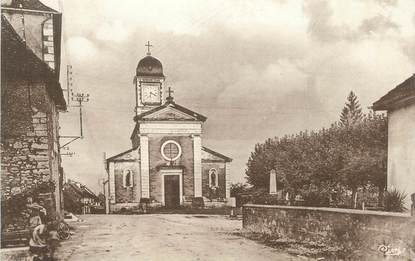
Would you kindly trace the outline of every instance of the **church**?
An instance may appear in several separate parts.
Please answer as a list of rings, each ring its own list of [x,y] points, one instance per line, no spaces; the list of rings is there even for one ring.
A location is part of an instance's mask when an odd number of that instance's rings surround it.
[[[208,118],[180,105],[173,98],[171,89],[166,90],[162,64],[159,60],[152,56],[149,49],[151,45],[147,43],[148,50],[147,56],[139,61],[134,78],[135,98],[135,126],[130,137],[132,148],[106,159],[106,163],[108,175],[110,207],[111,213],[131,209],[137,209],[143,204],[152,207],[176,208],[182,206],[204,205],[206,207],[218,207],[226,205],[230,200],[230,164],[232,159],[202,145],[203,125]]]

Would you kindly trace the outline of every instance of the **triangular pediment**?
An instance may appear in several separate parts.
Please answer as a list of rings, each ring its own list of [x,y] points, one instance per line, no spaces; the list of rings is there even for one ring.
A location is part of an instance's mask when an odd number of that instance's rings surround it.
[[[168,101],[163,105],[146,112],[140,114],[134,117],[134,121],[198,121],[205,122],[207,118],[200,114],[190,110],[171,101]]]
[[[173,107],[169,106],[166,107],[160,110],[147,115],[142,118],[145,120],[154,120],[163,121],[165,120],[170,121],[197,121],[197,115],[191,115],[183,112]]]

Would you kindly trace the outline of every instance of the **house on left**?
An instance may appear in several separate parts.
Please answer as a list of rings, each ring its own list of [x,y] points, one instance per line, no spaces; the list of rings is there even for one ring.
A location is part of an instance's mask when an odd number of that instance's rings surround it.
[[[61,164],[59,137],[59,113],[66,110],[66,104],[59,81],[62,14],[46,6],[37,0],[1,0],[1,195],[2,203],[17,195],[27,195],[27,191],[33,190],[41,185],[50,184],[50,191],[41,195],[46,209],[52,218],[61,216],[63,205],[62,191],[63,171]],[[2,213],[2,231],[23,229],[28,218],[26,214],[8,216]]]
[[[104,211],[103,204],[100,200],[98,196],[96,196],[94,192],[85,185],[79,182],[68,179],[66,183],[65,183],[63,187],[63,191],[65,203],[65,210],[77,214],[88,214],[103,213]]]

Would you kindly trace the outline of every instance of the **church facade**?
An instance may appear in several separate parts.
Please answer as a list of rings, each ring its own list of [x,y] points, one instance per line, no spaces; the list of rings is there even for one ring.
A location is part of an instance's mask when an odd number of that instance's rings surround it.
[[[177,104],[172,97],[170,88],[167,93],[164,86],[164,77],[162,63],[148,52],[146,57],[140,60],[137,67],[134,82],[136,102],[135,106],[136,116],[134,117],[135,127],[131,135],[132,148],[106,160],[108,172],[110,203],[111,212],[116,212],[121,210],[138,208],[142,203],[155,207],[175,208],[181,206],[190,206],[203,200],[204,206],[209,207],[224,206],[230,199],[230,158],[203,146],[202,141],[203,125],[207,118],[200,114]]]

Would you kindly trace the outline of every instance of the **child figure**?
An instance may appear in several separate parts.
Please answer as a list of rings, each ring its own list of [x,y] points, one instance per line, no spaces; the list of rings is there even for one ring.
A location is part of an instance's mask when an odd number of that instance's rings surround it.
[[[47,225],[43,224],[38,225],[33,231],[32,236],[29,242],[29,250],[33,255],[33,261],[39,261],[54,260],[54,254],[56,249],[60,244],[60,240],[54,224],[52,223]]]
[[[32,234],[32,236],[29,242],[29,251],[34,255],[33,260],[34,261],[43,261],[45,258],[48,251],[47,242],[48,233],[47,232],[47,228],[45,224],[40,224],[34,228]]]
[[[49,256],[50,260],[54,260],[54,254],[56,249],[60,244],[60,240],[59,236],[57,232],[57,222],[51,222],[48,226],[48,239],[47,241],[49,249]]]

